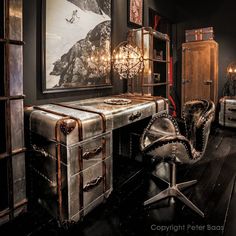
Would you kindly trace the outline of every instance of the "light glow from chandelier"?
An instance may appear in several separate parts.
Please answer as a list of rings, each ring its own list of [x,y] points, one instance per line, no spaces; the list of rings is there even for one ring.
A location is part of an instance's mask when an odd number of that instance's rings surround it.
[[[119,74],[121,79],[129,79],[133,78],[138,74],[142,72],[144,67],[143,57],[139,48],[136,46],[126,41],[125,41],[121,43],[113,50],[112,59],[113,65],[113,69]]]
[[[92,48],[90,57],[88,59],[88,64],[89,68],[93,70],[96,73],[101,76],[106,76],[109,72],[110,74],[111,66],[111,57],[110,42],[108,41],[106,41],[104,45],[104,47],[96,48]]]

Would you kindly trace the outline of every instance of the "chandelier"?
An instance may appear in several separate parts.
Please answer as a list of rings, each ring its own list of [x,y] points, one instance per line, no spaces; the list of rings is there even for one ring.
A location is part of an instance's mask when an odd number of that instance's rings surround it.
[[[92,49],[91,55],[88,59],[88,64],[91,69],[101,76],[107,75],[110,71],[112,66],[114,70],[119,74],[121,79],[131,79],[143,71],[144,66],[143,57],[139,48],[128,41],[121,42],[113,51],[111,58],[110,53],[110,45],[108,45],[104,48],[100,48]]]
[[[140,50],[137,46],[133,45],[129,42],[125,41],[121,43],[113,50],[112,56],[113,68],[120,76],[120,78],[128,79],[132,79],[133,78],[143,70],[144,66],[143,57]]]

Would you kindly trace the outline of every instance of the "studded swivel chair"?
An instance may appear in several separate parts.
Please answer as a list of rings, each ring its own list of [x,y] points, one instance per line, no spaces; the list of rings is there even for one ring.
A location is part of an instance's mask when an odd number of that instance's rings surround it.
[[[165,198],[173,197],[177,198],[190,208],[204,218],[204,213],[185,196],[181,191],[182,190],[196,183],[198,180],[192,180],[187,182],[176,184],[176,164],[182,163],[187,164],[192,164],[201,159],[205,152],[210,131],[211,124],[214,118],[215,110],[214,102],[201,99],[203,100],[195,100],[187,102],[184,106],[183,111],[183,124],[184,130],[180,130],[178,123],[173,117],[165,113],[157,114],[152,118],[147,127],[142,134],[140,144],[143,154],[153,159],[169,163],[171,168],[171,176],[169,186],[168,188],[144,202],[145,207],[146,206],[159,201]]]

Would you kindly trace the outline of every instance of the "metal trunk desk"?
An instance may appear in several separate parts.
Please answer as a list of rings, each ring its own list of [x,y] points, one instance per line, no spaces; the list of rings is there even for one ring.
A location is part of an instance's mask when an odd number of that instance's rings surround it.
[[[123,127],[151,116],[157,112],[163,111],[168,109],[167,100],[160,97],[144,97],[124,94],[115,96],[90,99],[31,107],[25,111],[28,123],[28,132],[30,139],[30,145],[33,150],[30,159],[30,167],[32,182],[33,193],[36,199],[56,218],[61,222],[66,222],[77,221],[108,197],[111,192],[113,187],[112,183],[113,173],[112,169],[113,149],[112,130]],[[124,105],[114,105],[106,103],[108,101],[129,101]]]

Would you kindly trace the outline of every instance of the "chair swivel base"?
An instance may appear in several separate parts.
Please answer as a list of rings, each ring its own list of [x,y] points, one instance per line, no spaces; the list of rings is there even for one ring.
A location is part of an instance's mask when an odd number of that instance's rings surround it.
[[[144,202],[144,206],[146,206],[159,201],[165,199],[165,198],[174,197],[178,199],[184,203],[184,204],[197,213],[202,217],[204,217],[204,213],[187,198],[181,191],[181,190],[191,186],[192,185],[197,183],[197,180],[193,180],[191,181],[185,182],[173,185],[174,186],[169,186],[169,187],[158,194],[149,199]]]

